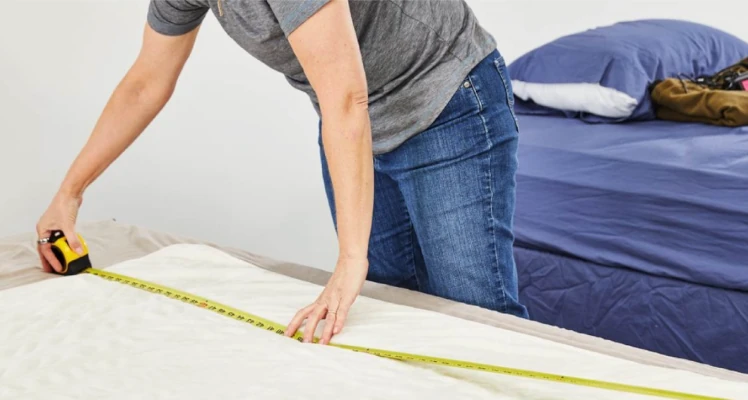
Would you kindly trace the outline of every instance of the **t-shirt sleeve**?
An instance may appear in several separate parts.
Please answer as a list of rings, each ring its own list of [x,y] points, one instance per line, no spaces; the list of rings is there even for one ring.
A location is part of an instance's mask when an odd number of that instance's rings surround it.
[[[293,31],[330,1],[328,0],[267,0],[283,31],[286,36],[290,35]]]
[[[156,31],[162,34],[173,36],[185,34],[191,31],[201,24],[210,8],[201,4],[197,1],[183,0],[151,0],[149,6],[147,20],[150,26]]]

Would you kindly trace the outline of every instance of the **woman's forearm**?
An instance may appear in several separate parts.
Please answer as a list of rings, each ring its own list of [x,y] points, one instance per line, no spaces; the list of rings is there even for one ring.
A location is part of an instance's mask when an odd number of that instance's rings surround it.
[[[373,163],[370,122],[365,100],[357,101],[353,98],[343,106],[323,116],[322,131],[322,138],[334,191],[338,238],[341,258],[365,260],[368,252],[368,245],[372,221],[374,189]]]
[[[85,190],[142,132],[161,110],[172,94],[182,69],[190,55],[199,30],[195,29],[188,34],[177,36],[159,35],[149,25],[145,24],[141,51],[134,64],[116,88],[111,96],[84,147],[70,168],[60,188],[60,192],[71,196],[80,197]]]
[[[75,197],[80,197],[89,185],[118,157],[131,145],[158,113],[167,101],[172,89],[162,83],[148,81],[125,77],[112,94],[93,130],[87,142],[71,166],[60,188],[61,193]]]

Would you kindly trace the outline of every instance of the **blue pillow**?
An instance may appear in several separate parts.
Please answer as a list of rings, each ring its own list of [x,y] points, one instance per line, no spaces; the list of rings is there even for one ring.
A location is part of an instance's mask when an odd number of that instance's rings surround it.
[[[687,21],[660,19],[649,19],[623,22],[562,37],[531,51],[509,65],[510,77],[518,85],[531,85],[537,98],[543,97],[545,88],[553,87],[550,97],[556,99],[573,98],[579,103],[581,98],[586,98],[588,102],[599,101],[600,94],[581,96],[578,89],[570,97],[564,96],[566,88],[585,86],[582,91],[598,85],[603,90],[620,94],[630,99],[630,114],[614,117],[591,114],[583,103],[577,107],[565,105],[564,109],[554,108],[527,98],[518,98],[515,105],[518,114],[559,114],[583,119],[590,122],[616,122],[628,120],[655,120],[655,113],[649,96],[648,87],[654,81],[671,77],[693,78],[703,75],[711,75],[735,63],[748,56],[748,43],[730,34],[708,26]]]

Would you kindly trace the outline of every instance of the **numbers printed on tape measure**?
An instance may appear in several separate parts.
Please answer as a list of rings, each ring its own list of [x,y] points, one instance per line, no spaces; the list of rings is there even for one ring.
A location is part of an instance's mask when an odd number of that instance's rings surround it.
[[[331,343],[328,346],[336,347],[396,360],[426,363],[514,376],[596,388],[615,391],[639,394],[671,399],[692,400],[727,400],[719,398],[625,384],[552,374],[548,373],[478,363],[377,349]],[[166,296],[175,299],[212,311],[239,321],[283,335],[286,327],[279,324],[231,307],[181,291],[135,278],[97,269],[89,268],[85,272],[105,279]],[[303,335],[298,331],[292,338],[303,343]],[[314,342],[320,340],[315,337]]]

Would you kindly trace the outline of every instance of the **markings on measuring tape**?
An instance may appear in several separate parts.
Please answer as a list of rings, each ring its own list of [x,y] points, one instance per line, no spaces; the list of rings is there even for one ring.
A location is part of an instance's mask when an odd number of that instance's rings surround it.
[[[441,365],[445,366],[521,377],[596,388],[672,399],[691,400],[727,400],[725,399],[639,386],[541,372],[459,360],[443,358],[349,345],[330,343],[329,346],[336,347],[396,360]],[[277,323],[229,306],[185,292],[150,282],[112,272],[89,268],[85,272],[109,280],[153,293],[158,294],[199,307],[280,335],[284,335],[286,327]],[[303,341],[303,335],[300,331],[292,337],[298,341]],[[315,337],[315,343],[320,339]]]

